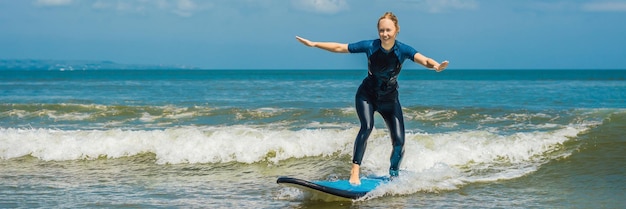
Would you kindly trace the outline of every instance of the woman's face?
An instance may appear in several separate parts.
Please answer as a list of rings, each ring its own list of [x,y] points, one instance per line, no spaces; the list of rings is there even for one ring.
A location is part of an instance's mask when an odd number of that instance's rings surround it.
[[[395,43],[395,39],[397,34],[397,29],[393,21],[387,18],[385,18],[380,20],[378,24],[378,28],[379,36],[384,45]]]

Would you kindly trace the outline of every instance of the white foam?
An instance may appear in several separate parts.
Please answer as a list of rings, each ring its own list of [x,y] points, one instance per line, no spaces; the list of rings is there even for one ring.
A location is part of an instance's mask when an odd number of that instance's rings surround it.
[[[441,120],[448,120],[452,118],[458,114],[459,113],[455,110],[431,110],[417,111],[405,108],[402,110],[406,113],[404,113],[405,117],[406,117],[412,120],[438,121]]]
[[[292,158],[300,158],[313,156],[352,155],[354,137],[358,131],[358,127],[350,127],[343,124],[314,124],[313,127],[327,127],[311,129],[291,130],[280,125],[274,124],[265,126],[240,125],[213,127],[186,126],[159,130],[78,130],[28,129],[0,129],[0,159],[9,159],[29,155],[45,160],[64,160],[93,159],[101,157],[116,158],[135,155],[148,152],[155,153],[158,164],[239,162],[244,163],[266,162],[275,163]],[[463,131],[433,134],[419,133],[407,133],[404,158],[399,179],[377,190],[369,198],[385,195],[395,195],[408,194],[422,191],[434,192],[459,188],[467,183],[517,178],[533,172],[548,161],[570,155],[563,148],[563,143],[587,128],[581,125],[573,125],[556,130],[518,133],[504,135],[498,132],[482,131]],[[391,150],[391,143],[386,129],[375,129],[370,137],[362,165],[363,175],[387,175]]]
[[[500,135],[485,131],[470,131],[434,134],[407,134],[405,145],[405,154],[401,168],[401,174],[399,179],[379,189],[366,198],[373,198],[385,195],[409,194],[421,191],[430,192],[455,189],[467,183],[476,182],[485,182],[517,178],[533,172],[550,160],[565,157],[571,154],[567,152],[558,152],[563,150],[563,143],[587,128],[581,127],[566,127],[558,130],[546,132],[517,133],[509,135]],[[386,175],[389,164],[389,156],[391,149],[389,138],[383,136],[383,133],[377,133],[370,141],[362,166],[366,173],[377,175]]]
[[[262,161],[276,162],[290,158],[298,158],[310,156],[330,155],[338,151],[347,154],[356,130],[338,130],[306,129],[295,131],[284,129],[267,129],[260,127],[238,125],[225,127],[196,127],[192,126],[166,129],[162,130],[88,130],[68,131],[45,129],[0,129],[0,158],[7,159],[29,155],[45,160],[64,160],[91,159],[101,157],[115,158],[134,155],[147,152],[155,153],[159,163],[207,163],[234,162],[252,163]]]

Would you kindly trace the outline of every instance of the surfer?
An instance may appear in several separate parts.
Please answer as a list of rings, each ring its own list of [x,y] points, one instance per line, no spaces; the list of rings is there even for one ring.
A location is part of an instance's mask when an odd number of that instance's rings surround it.
[[[404,152],[405,131],[401,106],[398,100],[398,90],[397,78],[401,70],[402,64],[407,58],[439,73],[448,66],[448,60],[440,63],[421,54],[413,48],[396,40],[399,30],[398,19],[393,13],[388,12],[379,18],[377,26],[379,39],[362,41],[348,44],[332,42],[315,42],[296,36],[297,40],[306,46],[318,48],[337,53],[366,53],[368,60],[368,74],[358,89],[355,98],[355,105],[358,117],[361,123],[360,130],[356,137],[354,146],[351,173],[349,182],[353,184],[360,184],[360,167],[367,143],[368,138],[374,126],[374,112],[378,112],[383,117],[390,133],[393,147],[390,159],[390,168],[389,173],[392,178],[398,176],[398,171]]]

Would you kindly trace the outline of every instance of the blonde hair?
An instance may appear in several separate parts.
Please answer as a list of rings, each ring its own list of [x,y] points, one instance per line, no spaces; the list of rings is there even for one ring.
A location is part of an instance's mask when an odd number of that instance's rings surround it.
[[[401,30],[400,29],[398,22],[398,18],[391,12],[387,12],[383,14],[384,15],[380,17],[378,21],[377,27],[379,27],[380,21],[384,19],[390,19],[393,23],[394,21],[394,26],[395,26],[397,31]]]

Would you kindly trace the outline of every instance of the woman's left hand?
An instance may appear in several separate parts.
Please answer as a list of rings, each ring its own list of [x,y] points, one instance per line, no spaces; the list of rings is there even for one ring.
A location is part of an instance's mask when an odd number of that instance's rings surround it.
[[[434,69],[437,71],[435,72],[440,72],[444,70],[446,68],[447,68],[449,62],[447,61],[443,61],[442,63],[437,66],[434,66]]]

